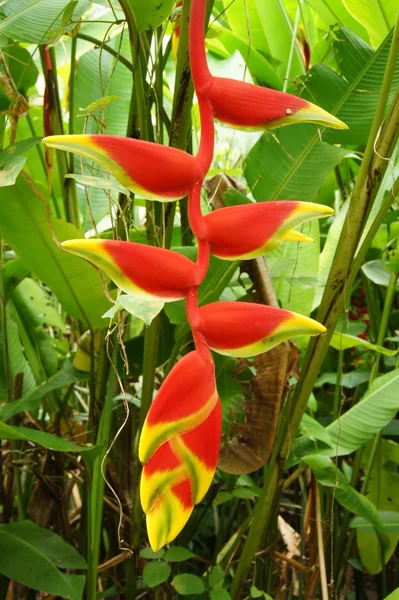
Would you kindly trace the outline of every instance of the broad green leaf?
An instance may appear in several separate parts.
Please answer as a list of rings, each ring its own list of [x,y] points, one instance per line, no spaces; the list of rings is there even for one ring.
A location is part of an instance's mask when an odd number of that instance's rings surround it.
[[[58,247],[52,237],[47,220],[45,207],[21,176],[15,186],[4,190],[0,204],[0,234],[40,279],[50,288],[68,313],[94,328],[101,328],[104,324],[101,317],[109,306],[100,277],[93,267],[77,257],[70,255]],[[84,237],[73,225],[53,218],[52,227],[59,241]],[[18,221],[14,218],[18,214]]]
[[[158,559],[162,558],[165,554],[165,550],[162,549],[155,552],[149,547],[148,547],[141,549],[139,554],[141,558],[152,559]]]
[[[345,6],[343,0],[307,0],[310,6],[312,7],[319,18],[325,25],[325,30],[329,30],[333,26],[338,24],[342,27],[347,27],[367,42],[369,41],[369,37],[367,31],[359,22],[354,19]]]
[[[292,265],[285,269],[281,269],[278,278],[273,279],[277,296],[281,304],[284,308],[304,315],[309,316],[311,312],[316,286],[320,250],[319,223],[315,220],[301,227],[301,231],[315,240],[314,243],[284,243],[275,251],[270,254],[271,257],[278,257],[291,261]],[[313,283],[305,286],[297,285],[302,278],[313,278]]]
[[[356,404],[330,425],[326,428],[334,446],[334,454],[341,455],[349,454],[359,448],[387,425],[394,417],[399,408],[399,396],[398,392],[399,380],[399,368],[379,377],[374,381],[361,401]]]
[[[344,149],[321,142],[318,130],[312,125],[294,125],[280,129],[275,132],[265,132],[249,153],[244,162],[244,174],[257,201],[293,199],[304,201],[312,201],[319,190],[328,174],[349,152]],[[274,168],[269,168],[272,163]]]
[[[107,93],[112,96],[118,96],[119,100],[102,108],[96,116],[106,123],[108,134],[125,136],[126,135],[133,80],[131,71],[107,52],[103,52],[99,61],[99,50],[92,48],[80,57],[76,71],[75,88],[75,98],[76,114],[80,114],[79,108],[87,106],[96,99],[104,97],[103,82],[107,82]],[[120,189],[110,188],[108,183],[101,189],[93,186],[93,181],[87,190],[91,209],[96,223],[109,214],[110,205],[109,192],[113,194],[115,201]],[[79,166],[78,177],[89,178],[109,178],[108,172],[95,164],[83,159],[82,163],[78,162]],[[79,208],[83,216],[83,228],[85,232],[94,228],[92,222],[85,191],[81,186],[77,186]],[[121,43],[120,34],[107,42],[114,50],[130,57],[129,36],[124,35]],[[87,133],[99,134],[99,124],[92,118],[88,118]],[[82,133],[85,125],[86,118],[75,118],[76,133]],[[93,35],[91,29],[86,32]],[[83,173],[79,165],[83,164]],[[81,182],[86,185],[86,181]]]
[[[387,511],[380,511],[380,517],[383,524],[388,533],[392,533],[399,536],[399,512]],[[361,517],[356,517],[351,520],[349,527],[357,529],[358,533],[363,531],[368,533],[374,530],[372,526],[368,521]]]
[[[399,600],[399,587],[390,594],[383,600]]]
[[[395,23],[396,16],[399,10],[399,0],[363,0],[360,2],[357,0],[343,0],[346,7],[349,12],[358,22],[362,24],[369,34],[371,42],[374,47],[378,47],[387,33],[388,33]]]
[[[29,89],[36,83],[39,73],[35,63],[31,54],[27,49],[15,43],[16,44],[8,44],[6,51],[8,66],[11,76],[18,90],[26,96]],[[24,143],[34,145],[34,140],[38,138],[33,137],[23,142],[18,142],[17,146]]]
[[[318,455],[308,455],[303,458],[303,462],[310,466],[318,482],[325,487],[334,488],[334,497],[344,508],[353,513],[364,518],[373,525],[378,532],[384,546],[388,546],[388,542],[380,516],[377,510],[367,497],[363,496],[348,484],[344,476],[337,466],[327,457]]]
[[[347,373],[343,373],[340,380],[341,386],[350,389],[356,388],[363,383],[368,382],[370,378],[370,371],[365,371],[361,369],[356,369]],[[337,377],[336,373],[332,372],[325,372],[319,377],[315,383],[315,387],[321,387],[326,384],[335,385],[337,381]]]
[[[7,0],[2,5],[2,9],[6,17],[0,24],[0,33],[19,41],[40,44],[51,42],[54,38],[60,34],[60,30],[62,23],[64,10],[70,4],[69,0]],[[89,2],[85,0],[79,0],[79,1],[73,13],[73,19],[78,20],[88,8]],[[64,27],[64,30],[69,30],[76,26],[72,23]]]
[[[74,548],[53,532],[39,527],[30,521],[24,520],[0,526],[0,542],[2,550],[0,554],[0,572],[7,577],[33,589],[72,600],[81,600],[85,583],[85,576],[65,574],[58,569],[87,569],[87,565],[82,557]]]
[[[0,421],[0,436],[4,439],[30,441],[51,450],[64,452],[93,453],[91,454],[97,453],[97,449],[92,446],[80,446],[62,438],[48,433],[37,430],[24,427],[18,427],[10,426]]]
[[[325,427],[306,413],[304,413],[301,422],[301,432],[307,435],[311,438],[321,441],[328,446],[333,447],[331,439]]]
[[[9,363],[11,375],[13,381],[18,374],[23,377],[22,384],[22,394],[28,394],[35,388],[36,382],[31,367],[26,359],[19,335],[15,314],[10,302],[6,307],[6,330],[8,351]],[[4,344],[2,339],[4,334],[3,328],[0,328],[0,401],[7,401],[7,396],[6,379],[4,370],[5,364],[5,358],[3,355]],[[14,383],[10,382],[11,386]],[[13,389],[10,391],[13,393]]]
[[[181,595],[193,595],[202,594],[205,590],[205,585],[202,579],[195,575],[186,573],[175,576],[172,581],[172,585],[177,592]]]
[[[31,412],[35,411],[39,407],[41,399],[50,392],[61,388],[70,384],[87,378],[87,374],[81,372],[76,370],[71,363],[66,363],[61,370],[46,381],[42,383],[20,399],[4,405],[0,407],[0,419],[7,422],[10,418],[23,411]]]
[[[30,269],[21,259],[17,258],[7,262],[4,267],[3,271],[4,285],[6,303],[9,298],[17,285],[26,277],[30,274]]]
[[[132,315],[144,321],[147,326],[150,326],[154,318],[160,313],[163,308],[165,303],[161,301],[149,299],[141,299],[125,294],[121,294],[118,299],[119,304]]]
[[[128,3],[133,11],[137,28],[140,31],[144,31],[157,28],[159,26],[168,18],[174,5],[174,0],[147,0],[143,3],[142,0],[128,0]]]
[[[313,99],[327,110],[335,112],[338,105],[337,116],[347,124],[350,129],[343,131],[326,130],[323,136],[325,140],[331,143],[338,143],[355,145],[366,144],[376,109],[392,39],[392,34],[386,37],[379,48],[375,51],[352,32],[347,29],[336,29],[334,47],[335,56],[345,80],[341,78],[342,86],[342,98],[338,97],[339,85],[332,85],[334,77],[330,70],[319,78],[319,66],[312,73],[312,78],[306,78],[305,86]],[[387,104],[387,111],[393,99],[399,82],[399,65],[396,65]],[[323,87],[323,85],[329,85],[329,92]]]
[[[190,559],[196,556],[191,551],[186,548],[178,546],[173,546],[167,550],[164,557],[166,561],[171,562],[181,562]]]
[[[146,564],[143,571],[143,577],[144,583],[148,586],[152,588],[157,586],[167,581],[171,573],[171,568],[169,564],[163,561],[156,560]]]
[[[73,179],[77,182],[85,186],[93,187],[102,189],[102,190],[106,189],[125,194],[129,195],[129,190],[120,184],[113,178],[108,179],[86,175],[67,174],[67,178]]]
[[[283,3],[279,0],[270,0],[267,4],[262,0],[247,0],[246,10],[248,11],[249,25],[243,15],[242,5],[224,0],[224,5],[227,9],[226,13],[231,29],[242,39],[247,41],[249,28],[250,44],[261,52],[271,55],[276,63],[276,70],[282,79],[286,76],[292,39],[293,28]],[[302,56],[298,47],[296,46],[293,54],[290,73],[288,76],[292,78],[304,70]]]
[[[213,52],[223,58],[229,58],[237,49],[247,62],[250,73],[259,85],[263,85],[271,87],[275,89],[281,90],[283,86],[282,78],[278,76],[275,70],[268,61],[263,54],[252,45],[248,46],[248,40],[240,37],[234,32],[224,27],[214,25],[211,29],[211,38],[208,33],[207,45]]]
[[[389,560],[396,548],[399,538],[399,476],[398,472],[399,462],[399,445],[391,440],[381,439],[378,443],[378,447],[371,472],[367,490],[367,497],[378,509],[388,537],[389,543],[385,556],[385,562]],[[381,555],[378,551],[375,532],[365,529],[358,529],[356,533],[360,559],[370,573],[375,574],[381,571]],[[373,441],[370,441],[365,447],[361,459],[361,466],[364,472],[368,467]],[[392,526],[396,524],[396,529]]]
[[[391,350],[378,345],[372,343],[355,336],[347,334],[342,334],[336,331],[331,338],[330,345],[334,348],[338,350],[343,350],[357,346],[361,346],[373,351],[380,353],[386,356],[394,356],[398,354],[399,350]]]
[[[57,328],[61,332],[65,332],[65,321],[61,316],[55,304],[54,300],[48,292],[34,280],[27,277],[17,286],[12,296],[14,304],[17,306],[19,313],[24,310],[26,315],[25,321],[28,321],[31,327],[44,326]]]
[[[390,274],[385,267],[386,261],[382,260],[373,260],[364,264],[361,268],[366,277],[371,280],[374,284],[388,287],[390,280]],[[395,289],[399,290],[399,284],[398,282]]]

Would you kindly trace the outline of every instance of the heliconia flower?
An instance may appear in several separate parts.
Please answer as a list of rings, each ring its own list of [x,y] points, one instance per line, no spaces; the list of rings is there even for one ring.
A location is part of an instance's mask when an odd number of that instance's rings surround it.
[[[204,178],[209,167],[193,156],[179,149],[141,140],[109,135],[63,135],[46,137],[42,140],[47,146],[78,154],[93,160],[104,167],[123,185],[136,194],[148,199],[164,201],[177,200],[187,195],[194,184]]]
[[[202,0],[192,0],[190,19],[190,64],[194,85],[198,98],[205,95],[212,106],[214,116],[220,121],[234,128],[255,131],[274,128],[295,123],[314,123],[340,129],[348,128],[344,123],[326,111],[305,99],[264,87],[227,78],[213,77],[209,70],[206,59],[204,33],[206,3]]]
[[[196,281],[195,264],[184,256],[172,251],[160,248],[132,242],[96,239],[71,239],[60,244],[65,250],[88,260],[106,272],[116,285],[128,294],[136,296],[157,298],[167,301],[173,301],[186,297],[188,290]]]
[[[210,486],[216,467],[219,453],[221,430],[221,407],[216,388],[213,361],[204,359],[198,352],[193,351],[182,358],[174,367],[163,383],[151,406],[142,430],[139,447],[139,459],[144,463],[140,487],[140,496],[143,509],[147,517],[147,529],[151,546],[154,551],[173,540],[184,527],[192,512],[194,505],[200,502]]]
[[[302,98],[289,94],[253,84],[226,78],[218,78],[214,77],[210,88],[207,92],[212,105],[215,118],[233,128],[251,131],[256,131],[275,128],[296,123],[313,123],[338,129],[348,129],[347,125],[337,118],[318,106]]]
[[[207,228],[206,238],[209,244],[211,253],[220,258],[228,260],[240,260],[254,258],[275,249],[284,241],[314,241],[310,238],[293,228],[311,219],[324,217],[333,214],[334,210],[327,206],[308,202],[286,201],[274,201],[246,204],[222,208],[212,212],[205,216]]]
[[[325,333],[326,329],[323,325],[312,319],[287,310],[255,303],[233,302],[217,302],[200,307],[200,323],[198,330],[211,349],[223,355],[235,357],[247,357],[254,356],[269,350],[283,341],[293,337],[305,335],[315,335]]]

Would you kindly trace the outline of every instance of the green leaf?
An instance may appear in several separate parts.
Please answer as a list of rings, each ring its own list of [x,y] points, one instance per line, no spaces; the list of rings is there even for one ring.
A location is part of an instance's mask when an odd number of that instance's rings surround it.
[[[189,559],[195,557],[195,554],[189,550],[183,547],[177,546],[173,546],[167,550],[165,556],[165,560],[169,562],[181,562]]]
[[[317,221],[313,221],[304,225],[301,229],[301,231],[316,241],[313,243],[300,243],[302,244],[288,243],[282,244],[278,249],[270,254],[272,258],[276,257],[284,259],[291,262],[292,266],[283,267],[280,271],[277,279],[273,279],[276,293],[280,302],[283,307],[306,316],[310,315],[315,294],[320,250],[320,246],[319,225]],[[313,284],[304,286],[298,283],[303,279],[306,281],[311,276]]]
[[[215,590],[222,587],[225,578],[223,569],[219,566],[214,566],[211,570],[208,577],[209,584],[212,589]]]
[[[181,595],[191,595],[202,594],[205,590],[205,586],[203,580],[199,577],[195,575],[186,573],[175,576],[172,581],[172,585],[177,592]]]
[[[78,183],[83,185],[102,189],[103,190],[105,189],[128,195],[130,194],[129,190],[120,184],[113,178],[108,179],[86,175],[79,175],[70,173],[66,175],[66,178],[74,179]]]
[[[332,111],[349,126],[349,130],[325,130],[323,137],[327,142],[357,145],[366,144],[376,109],[392,39],[392,33],[387,37],[375,52],[351,31],[345,28],[335,30],[336,38],[334,45],[334,52],[341,71],[345,79],[339,77],[332,71],[321,65],[316,66],[315,71],[311,70],[312,77],[305,76],[305,86],[312,99],[330,112]],[[396,65],[390,92],[388,96],[387,109],[392,102],[399,82],[399,65]]]
[[[46,290],[31,278],[25,278],[16,288],[12,297],[14,303],[18,309],[20,316],[22,311],[28,313],[24,320],[28,321],[31,327],[43,326],[56,328],[61,332],[65,332],[65,324],[64,320],[59,313],[54,301]],[[27,301],[22,305],[23,300]],[[21,317],[25,317],[23,313]]]
[[[66,0],[7,0],[2,4],[2,9],[6,17],[0,24],[0,33],[19,41],[40,44],[51,42],[55,36],[59,36],[63,31],[61,28],[64,10],[70,3]],[[79,0],[73,15],[74,19],[78,20],[88,8],[89,4],[86,0]],[[64,31],[72,29],[76,24],[70,24],[64,28]]]
[[[165,554],[165,550],[161,549],[155,552],[149,547],[145,547],[147,548],[141,549],[139,554],[141,558],[152,559],[158,559],[162,558]]]
[[[389,545],[384,555],[386,564],[395,551],[399,538],[399,527],[397,531],[391,526],[399,519],[399,476],[398,472],[399,462],[399,445],[391,440],[381,439],[378,443],[378,447],[371,471],[367,491],[367,497],[378,509],[388,537]],[[375,532],[363,528],[356,531],[357,544],[360,558],[362,563],[371,574],[379,573],[382,567],[381,554],[378,550]],[[374,441],[372,439],[365,447],[362,453],[361,466],[364,472],[367,470]]]
[[[399,587],[395,590],[384,599],[386,600],[399,600]]]
[[[3,271],[4,285],[5,297],[6,303],[9,298],[17,285],[26,277],[30,274],[30,269],[21,259],[17,258],[9,261],[5,264]]]
[[[150,587],[155,587],[168,580],[171,573],[171,568],[169,564],[163,561],[154,561],[145,565],[143,572],[143,579],[146,585]]]
[[[345,149],[332,146],[321,141],[317,129],[312,125],[296,125],[289,127],[282,128],[273,133],[265,132],[249,153],[244,162],[244,173],[253,194],[257,201],[276,200],[291,198],[303,201],[311,201],[319,190],[328,174],[349,153]],[[269,164],[273,164],[273,169],[269,168]]]
[[[283,86],[282,78],[278,76],[274,69],[261,52],[257,50],[253,44],[248,45],[248,40],[242,38],[234,32],[224,27],[213,25],[210,30],[212,37],[211,39],[208,32],[207,46],[215,53],[224,58],[230,57],[235,51],[239,51],[247,62],[249,70],[252,76],[258,84],[268,86],[276,89],[281,90]]]
[[[218,589],[214,589],[210,591],[210,599],[213,600],[231,600],[231,597],[229,593],[226,589],[220,588]]]
[[[15,321],[15,312],[12,308],[11,303],[8,303],[6,307],[6,330],[8,351],[9,361],[12,378],[16,378],[17,374],[22,374],[23,378],[22,394],[28,394],[36,387],[36,382],[30,365],[26,359],[19,335],[17,325]],[[4,371],[5,361],[3,354],[4,344],[2,340],[4,333],[2,328],[0,328],[0,400],[7,400],[6,380]]]
[[[259,495],[259,492],[258,492],[252,488],[244,487],[246,488],[237,488],[231,492],[232,496],[243,499],[250,499],[255,497]]]
[[[165,21],[169,16],[174,5],[174,0],[146,0],[146,2],[142,2],[142,0],[128,0],[128,3],[133,11],[137,28],[140,31],[155,29]]]
[[[334,348],[338,350],[343,350],[358,346],[361,346],[373,351],[380,353],[386,356],[394,356],[399,353],[399,350],[394,350],[388,349],[378,345],[374,344],[356,336],[348,334],[343,334],[335,332],[331,338],[330,345]]]
[[[387,511],[379,511],[380,517],[385,529],[386,529],[387,533],[393,533],[399,536],[399,512]],[[350,522],[349,526],[358,530],[359,531],[373,532],[373,527],[368,521],[361,517],[354,517]]]
[[[394,417],[399,408],[399,396],[398,392],[399,378],[399,368],[379,377],[373,382],[362,400],[351,408],[338,419],[329,425],[326,429],[332,441],[334,449],[334,454],[341,455],[349,454],[359,448],[387,425]]]
[[[9,71],[18,91],[26,95],[29,89],[36,83],[39,73],[36,65],[33,60],[33,57],[29,51],[18,44],[10,44],[7,44],[6,53]],[[40,138],[33,137],[16,144],[14,145],[17,146],[24,144],[31,147],[35,145]]]
[[[72,316],[81,320],[93,329],[103,327],[102,315],[109,307],[109,302],[106,297],[100,277],[93,267],[81,259],[67,253],[58,247],[52,237],[46,217],[46,208],[21,176],[14,187],[4,189],[0,206],[0,236],[4,237],[17,254],[54,293],[67,312]],[[52,219],[52,228],[59,241],[75,238],[82,238],[83,234],[72,225],[57,219]],[[18,221],[14,218],[18,214]]]
[[[360,2],[357,0],[345,0],[345,4],[349,12],[358,22],[362,24],[369,34],[373,46],[378,47],[395,23],[396,16],[399,10],[399,0],[363,0]]]
[[[31,588],[72,600],[81,600],[85,581],[84,576],[65,574],[58,569],[86,569],[87,566],[83,558],[76,550],[57,535],[50,531],[39,527],[30,521],[25,520],[5,525],[0,525],[0,542],[2,550],[0,554],[0,572],[7,577]]]
[[[316,455],[308,455],[303,458],[303,461],[312,468],[314,475],[319,483],[324,486],[334,488],[334,497],[344,508],[353,513],[364,518],[371,523],[378,532],[381,539],[385,547],[388,546],[388,541],[381,519],[377,510],[370,500],[358,492],[348,484],[343,474],[330,459],[324,456]]]
[[[12,161],[10,161],[3,165],[0,169],[0,187],[6,187],[14,185],[17,178],[24,166],[26,161],[26,158],[22,156],[15,156]]]
[[[150,326],[154,318],[160,313],[164,306],[165,302],[144,298],[146,299],[141,299],[125,294],[121,294],[118,299],[119,304],[132,315],[144,321],[147,326]]]
[[[23,411],[31,412],[36,410],[40,404],[40,400],[47,394],[52,391],[63,387],[70,384],[87,378],[87,374],[81,372],[75,369],[72,363],[68,362],[63,365],[63,368],[54,375],[34,389],[28,394],[20,399],[13,401],[0,407],[0,419],[7,422],[10,418]]]
[[[94,446],[80,446],[57,436],[44,432],[24,427],[16,427],[10,426],[0,421],[0,436],[4,439],[30,441],[49,449],[56,451],[68,452],[87,453],[87,452],[94,453],[98,451]]]
[[[385,260],[372,260],[362,265],[361,269],[368,279],[377,285],[388,287],[390,279],[390,274],[385,267]],[[399,290],[399,282],[396,286],[396,289]]]

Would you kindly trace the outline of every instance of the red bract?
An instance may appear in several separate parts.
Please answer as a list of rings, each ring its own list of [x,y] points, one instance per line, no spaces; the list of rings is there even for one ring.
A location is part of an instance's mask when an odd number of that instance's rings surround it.
[[[200,315],[200,322],[198,330],[210,348],[224,355],[238,357],[247,357],[256,355],[269,350],[281,342],[295,336],[324,334],[326,330],[323,325],[312,319],[284,309],[252,303],[230,302],[218,302],[203,306],[199,309]]]
[[[293,201],[270,201],[223,208],[206,215],[206,238],[209,244],[211,253],[223,259],[233,260],[254,258],[275,249],[284,241],[313,241],[312,239],[298,231],[292,230],[298,225],[311,219],[324,217],[333,214],[333,210],[329,207],[318,204]]]
[[[136,296],[147,296],[159,298],[165,301],[171,301],[183,298],[187,295],[188,289],[196,283],[195,264],[187,258],[173,251],[131,242],[95,239],[74,239],[62,242],[62,247],[72,253],[85,258],[106,272],[113,281],[126,293]]]
[[[169,201],[181,198],[188,194],[192,186],[203,178],[210,167],[206,165],[201,171],[201,162],[191,155],[178,149],[140,140],[122,137],[106,135],[64,135],[46,137],[43,141],[47,146],[57,148],[84,156],[97,162],[104,167],[123,185],[133,192],[148,199]]]
[[[348,129],[344,123],[320,107],[302,98],[296,96],[260,86],[225,78],[218,78],[214,77],[208,93],[213,109],[214,116],[221,122],[234,128],[255,131],[266,129],[273,129],[286,125],[297,123],[313,123],[339,129]]]
[[[195,504],[201,501],[211,483],[218,459],[221,430],[221,407],[215,384],[213,361],[204,359],[196,352],[191,352],[178,362],[163,383],[148,413],[141,435],[139,449],[139,457],[144,464],[140,489],[140,494],[142,506],[147,515],[147,527],[151,546],[155,551],[176,537],[187,521]]]

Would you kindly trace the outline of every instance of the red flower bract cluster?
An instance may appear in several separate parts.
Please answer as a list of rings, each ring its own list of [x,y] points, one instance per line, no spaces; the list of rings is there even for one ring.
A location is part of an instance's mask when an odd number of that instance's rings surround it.
[[[189,222],[198,242],[198,257],[195,263],[177,252],[135,243],[99,239],[71,240],[62,243],[64,249],[88,260],[105,271],[118,286],[128,294],[172,301],[187,298],[187,317],[192,331],[196,349],[180,359],[163,383],[149,411],[142,430],[138,455],[143,465],[140,491],[142,506],[147,516],[147,526],[151,547],[155,550],[174,539],[185,525],[195,505],[202,500],[210,485],[217,465],[221,432],[221,407],[216,387],[214,363],[210,349],[225,355],[236,357],[254,356],[295,335],[316,335],[325,332],[324,326],[311,319],[286,310],[252,303],[220,302],[198,307],[198,289],[207,272],[210,253],[226,260],[254,258],[274,249],[284,241],[313,241],[294,228],[303,222],[331,214],[333,210],[322,205],[295,201],[277,201],[223,208],[203,217],[200,206],[201,183],[211,164],[214,147],[214,117],[235,128],[258,129],[309,121],[338,128],[346,127],[342,122],[306,100],[258,86],[212,76],[207,66],[204,35],[206,0],[192,0],[190,20],[190,66],[200,109],[201,143],[196,156],[168,147],[140,140],[103,135],[49,136],[43,142],[48,146],[74,152],[98,162],[109,170],[124,186],[148,199],[169,201],[189,194]]]

